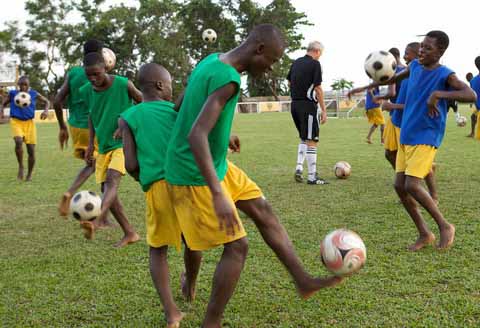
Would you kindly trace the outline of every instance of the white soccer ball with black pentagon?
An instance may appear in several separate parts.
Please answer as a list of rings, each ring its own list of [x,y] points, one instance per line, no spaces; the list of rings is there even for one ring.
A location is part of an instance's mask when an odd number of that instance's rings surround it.
[[[106,71],[111,71],[114,67],[116,63],[116,56],[114,52],[111,49],[107,48],[102,48],[102,55],[104,59]]]
[[[336,163],[334,167],[334,173],[337,178],[342,179],[346,179],[350,176],[351,172],[351,166],[348,162],[342,161],[340,161]]]
[[[372,79],[377,82],[385,82],[391,79],[394,75],[397,67],[397,63],[394,56],[389,52],[381,50],[382,51],[375,51],[369,54],[366,59],[364,65],[365,71],[368,76]]]
[[[334,274],[340,276],[345,276],[350,275],[361,269],[363,267],[366,260],[366,248],[362,240],[359,235],[352,231],[344,229],[338,229],[328,234],[321,243],[321,259],[327,269]]]
[[[456,122],[457,126],[461,127],[465,127],[467,123],[467,118],[464,116],[459,116],[456,120]]]
[[[80,191],[75,194],[72,198],[70,202],[70,212],[75,219],[83,221],[90,221],[96,219],[100,215],[101,211],[101,207],[102,201],[101,197],[94,192],[90,191]]]
[[[14,101],[15,105],[21,108],[25,108],[30,106],[31,102],[31,97],[29,93],[25,92],[20,92],[14,97]]]
[[[216,42],[217,38],[217,33],[212,29],[205,29],[202,34],[202,38],[205,42],[209,43],[213,43]]]

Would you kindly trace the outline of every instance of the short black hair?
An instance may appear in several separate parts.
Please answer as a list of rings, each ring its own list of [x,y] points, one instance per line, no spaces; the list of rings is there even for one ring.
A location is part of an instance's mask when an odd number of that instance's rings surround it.
[[[394,47],[390,49],[389,48],[389,52],[396,58],[399,58],[400,56],[400,52],[398,48]]]
[[[98,52],[93,52],[86,54],[83,61],[83,65],[86,67],[98,65],[105,65],[104,59],[102,54]]]
[[[23,75],[19,77],[17,83],[21,82],[19,81],[27,80],[29,83],[29,79],[28,76],[24,75]]]
[[[475,66],[478,67],[476,68],[480,70],[480,56],[477,56],[475,59]]]
[[[282,33],[279,28],[274,25],[270,24],[261,24],[253,27],[253,28],[248,34],[246,42],[262,42],[269,45],[275,44],[283,49],[287,46],[285,39]]]
[[[104,46],[103,42],[95,39],[91,39],[87,41],[86,41],[83,46],[84,55],[87,55],[88,53],[95,52],[101,52],[101,51]]]
[[[449,39],[448,35],[444,32],[439,30],[435,30],[427,33],[425,36],[435,39],[437,47],[444,51],[448,48],[449,44]]]

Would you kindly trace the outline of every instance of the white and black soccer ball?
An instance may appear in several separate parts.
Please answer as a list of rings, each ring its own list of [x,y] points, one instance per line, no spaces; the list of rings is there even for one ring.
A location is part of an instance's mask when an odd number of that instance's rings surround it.
[[[365,71],[368,76],[372,79],[377,82],[385,82],[391,79],[395,74],[397,66],[397,63],[394,56],[389,52],[381,50],[382,51],[375,51],[369,54],[366,59],[364,65]]]
[[[346,179],[350,176],[351,172],[351,166],[348,162],[344,161],[340,161],[336,163],[334,167],[334,173],[337,178],[342,179]]]
[[[456,122],[457,126],[461,127],[465,127],[467,123],[467,118],[464,116],[459,116],[456,120]]]
[[[110,71],[115,67],[116,61],[116,56],[114,52],[111,49],[107,48],[102,48],[102,54],[104,59],[106,71]]]
[[[364,266],[366,259],[366,247],[359,235],[352,231],[344,229],[338,229],[328,234],[321,243],[321,258],[323,263],[328,270],[338,276],[344,276],[352,274],[360,269]]]
[[[14,102],[16,106],[22,108],[26,108],[30,106],[31,104],[31,97],[29,93],[25,92],[19,92],[14,98]]]
[[[101,197],[94,192],[90,191],[80,191],[75,194],[72,198],[70,202],[70,211],[73,217],[78,220],[85,221],[90,221],[96,219],[100,215],[101,211],[102,200]]]
[[[213,43],[216,42],[217,38],[217,33],[212,29],[205,29],[202,34],[202,38],[205,42],[209,43]]]

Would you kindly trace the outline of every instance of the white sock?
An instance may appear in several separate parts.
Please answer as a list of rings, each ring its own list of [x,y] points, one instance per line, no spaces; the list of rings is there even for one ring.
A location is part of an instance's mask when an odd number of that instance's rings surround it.
[[[459,119],[460,115],[461,114],[457,111],[455,114],[456,119]]]
[[[317,152],[317,148],[315,147],[307,147],[306,157],[308,169],[308,180],[311,181],[315,180],[316,176],[316,168]]]
[[[297,159],[296,171],[302,171],[303,173],[303,166],[305,159],[307,150],[307,146],[305,142],[300,142],[298,146]]]

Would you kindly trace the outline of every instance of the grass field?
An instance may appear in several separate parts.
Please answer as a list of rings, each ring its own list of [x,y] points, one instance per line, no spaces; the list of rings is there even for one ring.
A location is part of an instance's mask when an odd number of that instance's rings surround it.
[[[316,275],[327,275],[319,259],[319,243],[328,232],[336,228],[345,227],[357,231],[365,241],[368,251],[367,265],[362,271],[335,288],[323,290],[306,302],[298,298],[288,275],[249,220],[245,219],[250,245],[248,259],[235,294],[226,309],[224,327],[480,327],[480,274],[478,262],[480,245],[477,239],[480,233],[478,197],[480,178],[478,171],[479,142],[465,137],[468,128],[456,128],[453,117],[449,117],[447,134],[436,158],[441,211],[457,228],[456,244],[446,253],[430,248],[411,254],[405,247],[416,239],[415,228],[398,201],[392,186],[393,172],[385,160],[376,132],[373,146],[364,143],[368,125],[365,119],[332,119],[321,130],[318,164],[321,175],[332,181],[329,186],[309,186],[292,182],[296,157],[297,139],[289,113],[243,114],[236,117],[234,131],[242,140],[242,153],[229,157],[258,183],[280,217],[308,271]],[[53,124],[38,124],[37,166],[31,184],[15,180],[17,168],[8,124],[0,126],[0,322],[2,327],[164,327],[164,318],[160,303],[149,277],[147,246],[144,241],[122,249],[114,249],[111,245],[121,237],[120,229],[99,232],[95,241],[84,241],[76,221],[58,218],[56,207],[59,198],[82,164],[71,157],[71,149],[61,153],[56,142],[57,126]],[[172,285],[178,304],[188,314],[181,327],[199,327],[208,301],[212,274],[221,249],[205,253],[197,289],[197,300],[191,305],[184,302],[179,291],[179,277],[182,270],[182,257],[173,250],[170,254]],[[127,177],[122,180],[120,195],[130,219],[141,234],[145,234],[143,193],[133,179]],[[331,169],[339,159],[350,162],[354,171],[348,180],[336,180]],[[98,190],[92,178],[83,189]],[[431,218],[426,216],[433,231],[438,233]],[[463,114],[469,117],[468,108],[462,107]]]

